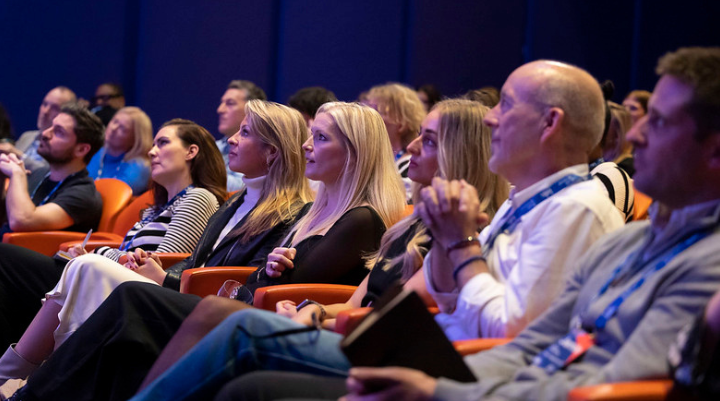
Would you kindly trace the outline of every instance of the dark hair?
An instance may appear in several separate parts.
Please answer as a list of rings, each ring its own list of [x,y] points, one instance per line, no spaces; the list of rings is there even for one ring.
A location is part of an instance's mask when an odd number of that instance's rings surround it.
[[[660,58],[656,70],[658,75],[671,75],[693,87],[693,96],[686,109],[694,118],[698,129],[694,137],[698,140],[702,140],[712,132],[720,131],[720,73],[720,47],[690,47],[679,49]]]
[[[442,94],[434,85],[430,84],[425,84],[420,86],[415,90],[418,92],[422,92],[426,94],[428,99],[429,108],[431,108],[438,102],[442,99]]]
[[[103,146],[104,140],[104,127],[100,119],[94,114],[85,108],[80,106],[75,103],[70,103],[63,106],[60,112],[71,116],[75,122],[74,133],[76,137],[76,142],[89,144],[91,148],[89,152],[85,155],[84,160],[85,164],[88,164],[96,152]]]
[[[644,90],[632,90],[624,99],[631,98],[635,100],[640,104],[643,109],[644,113],[648,113],[648,101],[652,94],[648,91]]]
[[[13,140],[14,136],[12,130],[12,125],[8,115],[5,109],[0,102],[0,140],[5,139]]]
[[[198,187],[210,191],[217,199],[219,204],[223,204],[227,197],[227,176],[224,161],[220,152],[216,145],[213,137],[206,129],[190,120],[180,119],[173,119],[164,123],[161,128],[172,126],[176,127],[176,134],[186,146],[197,145],[199,150],[195,158],[190,161],[190,172],[193,184]],[[165,188],[151,180],[151,186],[154,195],[155,205],[163,205],[167,203],[167,192]]]
[[[267,100],[267,97],[263,89],[253,83],[253,82],[245,80],[233,80],[228,85],[227,89],[231,89],[246,90],[246,97],[245,101],[257,99],[262,100]]]
[[[479,89],[473,90],[468,91],[462,98],[480,103],[487,107],[492,108],[499,103],[499,92],[496,88],[491,86],[487,86]]]
[[[338,100],[333,92],[323,87],[315,86],[317,87],[308,87],[300,89],[289,98],[288,105],[293,108],[312,117],[314,117],[318,109],[323,103],[334,102]]]
[[[98,87],[103,86],[109,86],[115,92],[114,95],[119,96],[124,96],[123,88],[120,84],[112,82],[106,82],[99,85],[98,86]]]

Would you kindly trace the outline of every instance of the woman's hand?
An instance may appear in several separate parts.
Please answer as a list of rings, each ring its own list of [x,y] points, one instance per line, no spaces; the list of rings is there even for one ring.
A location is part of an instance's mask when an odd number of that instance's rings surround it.
[[[154,253],[148,253],[139,248],[132,252],[128,252],[125,267],[161,285],[167,275],[163,269],[158,255]]]
[[[296,255],[296,248],[291,248],[277,247],[268,256],[268,261],[266,265],[265,271],[268,276],[273,278],[277,278],[281,276],[283,271],[294,268],[294,265],[292,261]]]
[[[298,313],[296,306],[296,303],[290,300],[283,300],[276,303],[276,314],[287,317],[293,319]]]
[[[74,258],[89,253],[80,245],[82,244],[77,244],[68,249],[68,253]]]

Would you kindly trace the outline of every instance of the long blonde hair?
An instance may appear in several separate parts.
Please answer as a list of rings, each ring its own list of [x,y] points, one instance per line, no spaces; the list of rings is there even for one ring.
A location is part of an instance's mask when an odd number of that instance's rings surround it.
[[[387,84],[375,86],[371,88],[367,95],[368,100],[377,103],[378,111],[387,115],[395,122],[402,125],[404,127],[400,134],[403,151],[407,146],[418,134],[422,121],[426,114],[424,106],[418,96],[416,91],[404,85],[396,83],[387,83]]]
[[[290,235],[293,247],[307,237],[324,233],[344,214],[350,209],[367,204],[377,212],[386,227],[390,227],[403,217],[405,205],[404,187],[395,167],[392,151],[384,122],[378,112],[369,107],[354,103],[332,102],[321,106],[316,114],[326,113],[330,115],[344,137],[342,142],[347,149],[348,156],[340,180],[342,198],[337,203],[334,210],[327,212],[328,197],[325,187],[321,183],[315,202],[308,212],[296,225]]]
[[[124,161],[129,161],[133,159],[141,159],[149,162],[148,152],[153,147],[153,132],[151,120],[144,111],[137,107],[130,106],[121,108],[116,114],[122,113],[131,118],[134,138],[133,146],[126,152],[123,158]]]
[[[248,216],[247,220],[238,230],[241,242],[245,242],[254,236],[294,218],[302,206],[314,198],[309,186],[308,181],[304,175],[306,163],[302,146],[308,134],[307,127],[302,116],[298,111],[277,103],[259,100],[250,100],[245,107],[246,117],[253,131],[262,142],[276,149],[276,156],[268,161],[268,172],[264,181],[259,202]]]
[[[506,180],[491,172],[487,166],[490,157],[491,131],[482,121],[489,108],[473,101],[460,99],[449,99],[437,103],[432,110],[440,113],[438,129],[438,176],[448,180],[458,180],[463,179],[476,188],[480,199],[481,210],[489,214],[491,219],[509,195],[509,185]],[[386,270],[396,263],[402,263],[402,278],[405,282],[415,273],[422,263],[424,251],[423,244],[428,243],[430,239],[424,226],[419,224],[407,245],[405,253],[394,258],[385,257],[392,243],[402,236],[419,219],[414,216],[408,216],[397,224],[389,229],[383,237],[378,252],[365,265],[371,268],[376,264]],[[421,186],[414,182],[413,187],[414,200],[417,200]]]

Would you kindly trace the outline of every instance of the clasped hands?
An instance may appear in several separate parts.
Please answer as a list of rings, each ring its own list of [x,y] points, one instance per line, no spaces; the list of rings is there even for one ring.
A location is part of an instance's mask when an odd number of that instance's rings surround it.
[[[26,169],[22,160],[18,158],[16,154],[10,153],[4,153],[0,155],[0,171],[7,177],[12,177],[13,174],[18,173],[23,173],[26,175],[30,173],[30,171]]]
[[[162,263],[157,253],[147,252],[137,247],[134,252],[127,252],[124,267],[125,267],[145,277],[154,281],[160,285],[162,285],[164,280],[167,275],[162,267]]]

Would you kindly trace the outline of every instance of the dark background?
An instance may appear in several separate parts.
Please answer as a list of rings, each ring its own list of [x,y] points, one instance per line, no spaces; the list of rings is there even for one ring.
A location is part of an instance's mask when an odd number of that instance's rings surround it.
[[[540,58],[553,58],[583,66],[599,79],[614,79],[617,102],[632,88],[651,89],[656,81],[653,69],[659,56],[682,45],[720,45],[720,0],[653,1],[649,0],[415,0],[207,0],[50,1],[0,0],[0,101],[10,113],[16,135],[35,128],[38,108],[45,93],[54,86],[66,85],[88,100],[100,82],[117,81],[124,86],[129,105],[138,105],[150,115],[155,127],[176,116],[195,120],[217,135],[216,106],[230,79],[248,79],[263,87],[272,101],[285,102],[294,91],[305,86],[322,85],[334,91],[341,100],[354,100],[361,91],[381,82],[398,81],[413,85],[434,83],[448,96],[486,85],[501,86],[508,74],[521,63]]]

